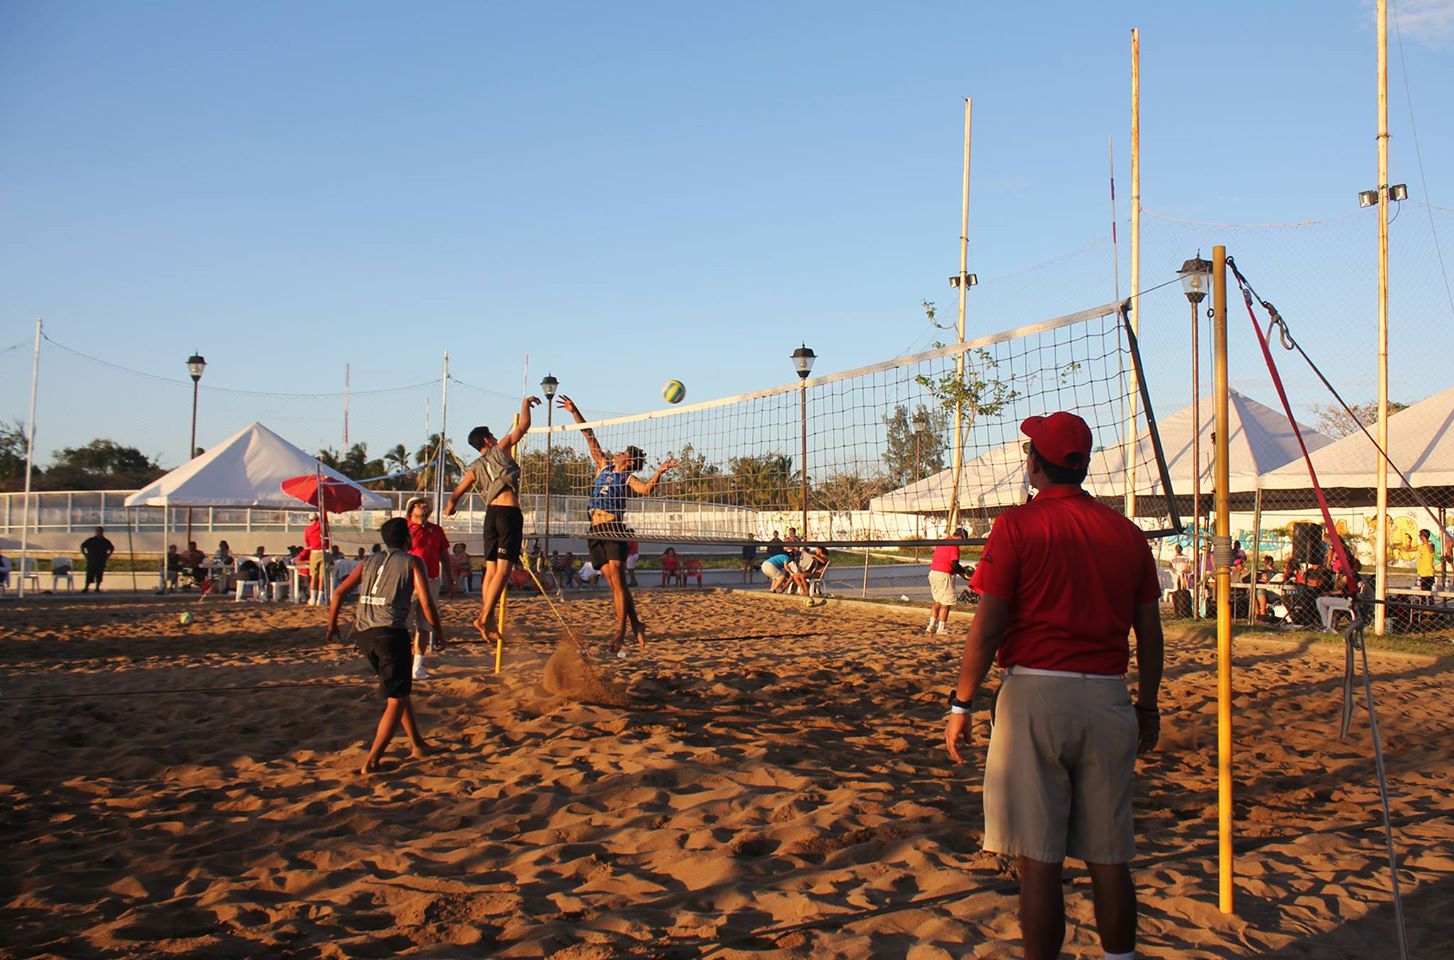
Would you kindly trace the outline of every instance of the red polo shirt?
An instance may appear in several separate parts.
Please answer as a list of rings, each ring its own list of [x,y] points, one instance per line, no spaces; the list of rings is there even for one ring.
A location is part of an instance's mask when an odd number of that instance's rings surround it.
[[[431,579],[439,578],[441,571],[441,554],[448,554],[449,542],[441,527],[429,522],[418,524],[410,522],[409,527],[413,546],[409,552],[424,562],[427,576]]]
[[[1055,487],[1039,492],[1031,502],[1003,513],[995,523],[971,583],[976,592],[1010,602],[1011,613],[997,657],[998,664],[1101,674],[1125,674],[1129,660],[1128,638],[1136,605],[1159,599],[1160,591],[1155,563],[1144,533],[1125,517],[1096,501],[1078,487]]]

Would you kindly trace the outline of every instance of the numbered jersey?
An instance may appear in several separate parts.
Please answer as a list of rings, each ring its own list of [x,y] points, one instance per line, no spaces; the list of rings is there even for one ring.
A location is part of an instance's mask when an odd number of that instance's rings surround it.
[[[404,551],[390,548],[371,556],[365,561],[359,586],[360,594],[356,616],[356,629],[363,630],[378,628],[404,628],[408,617],[413,587],[411,555]]]

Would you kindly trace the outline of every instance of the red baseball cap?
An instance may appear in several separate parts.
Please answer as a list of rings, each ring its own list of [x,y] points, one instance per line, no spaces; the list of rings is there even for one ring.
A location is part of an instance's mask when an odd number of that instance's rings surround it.
[[[1082,418],[1072,413],[1061,411],[1045,416],[1035,416],[1025,419],[1021,425],[1021,432],[1030,438],[1036,452],[1051,464],[1071,469],[1077,469],[1087,466],[1093,446],[1093,437],[1090,428]]]

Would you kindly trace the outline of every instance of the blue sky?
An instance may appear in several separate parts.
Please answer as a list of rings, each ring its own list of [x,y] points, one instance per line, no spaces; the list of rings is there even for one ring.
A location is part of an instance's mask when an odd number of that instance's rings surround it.
[[[197,434],[204,447],[258,418],[305,447],[340,444],[342,399],[256,396],[232,392],[336,394],[349,362],[355,392],[428,382],[451,351],[451,425],[508,421],[528,353],[532,385],[549,369],[589,411],[631,412],[660,406],[660,383],[679,377],[694,401],[791,381],[788,353],[804,340],[822,356],[816,373],[845,369],[929,346],[919,300],[953,303],[945,278],[957,270],[963,96],[975,98],[970,267],[985,281],[970,327],[999,329],[1112,298],[1106,137],[1114,137],[1121,220],[1129,203],[1129,32],[1142,29],[1142,204],[1160,217],[1233,224],[1331,221],[1292,233],[1147,222],[1142,287],[1162,282],[1195,247],[1224,241],[1356,401],[1373,397],[1374,214],[1356,209],[1356,192],[1376,184],[1373,7],[1361,1],[1221,4],[1213,17],[1176,4],[700,4],[48,3],[0,1],[0,349],[28,340],[37,314],[57,344],[154,376],[185,382],[183,360],[195,349],[207,356]],[[1445,257],[1454,261],[1454,114],[1443,108],[1454,82],[1454,1],[1404,0],[1402,55],[1391,49],[1392,179],[1435,210]],[[142,378],[48,346],[42,365],[40,451],[111,437],[176,465],[186,446],[191,385]],[[1431,338],[1449,344],[1450,311],[1425,207],[1406,203],[1395,224],[1394,398],[1416,400],[1450,384],[1449,364],[1428,359]],[[350,440],[417,445],[440,403],[436,386],[354,398]],[[1170,412],[1187,402],[1185,303],[1169,289],[1142,320],[1159,409]],[[30,350],[0,353],[0,420],[27,414]],[[1234,330],[1233,382],[1270,401],[1243,320]],[[1299,406],[1327,400],[1294,373]],[[1415,160],[1404,64],[1428,187]],[[1122,223],[1120,286],[1129,288],[1128,232]],[[1018,272],[1077,250],[1044,271]]]

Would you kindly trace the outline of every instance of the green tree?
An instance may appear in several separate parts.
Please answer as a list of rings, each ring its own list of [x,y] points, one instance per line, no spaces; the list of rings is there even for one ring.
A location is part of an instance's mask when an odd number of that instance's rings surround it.
[[[793,466],[793,457],[780,453],[771,453],[760,456],[733,457],[729,462],[731,481],[731,499],[736,505],[760,508],[784,508],[793,504],[796,473]]]
[[[27,447],[27,438],[22,424],[17,420],[7,424],[0,424],[0,490],[15,491],[23,489]]]
[[[884,477],[864,478],[857,474],[837,474],[812,488],[811,497],[813,508],[841,512],[867,509],[870,500],[899,485]]]
[[[554,447],[550,456],[550,492],[554,495],[587,495],[595,472],[594,464],[587,454],[567,448]],[[525,494],[541,494],[545,487],[547,454],[544,448],[531,450],[516,457],[522,468],[521,492]]]
[[[891,414],[882,418],[886,428],[886,449],[882,457],[887,469],[887,481],[894,487],[901,487],[944,470],[945,434],[948,428],[949,412],[941,407],[931,410],[922,404],[918,405],[911,416],[906,405],[896,405]]]
[[[156,479],[165,472],[161,466],[136,448],[118,444],[111,440],[98,438],[83,447],[64,448],[56,454],[51,465],[45,472],[45,487],[51,489],[132,489],[142,487]]]
[[[441,445],[448,443],[441,433],[433,433],[416,451],[414,455],[415,465],[427,467],[414,475],[412,489],[423,491],[434,490],[436,483],[437,464]],[[444,459],[444,484],[447,491],[452,490],[463,475],[463,471],[458,462],[447,450]]]
[[[1366,403],[1349,405],[1357,419],[1351,416],[1338,404],[1316,404],[1310,407],[1316,418],[1314,428],[1325,435],[1337,438],[1358,432],[1360,422],[1373,433],[1373,428],[1377,421],[1378,405],[1375,400]],[[1390,400],[1388,404],[1390,418],[1397,412],[1407,409],[1408,405]]]

